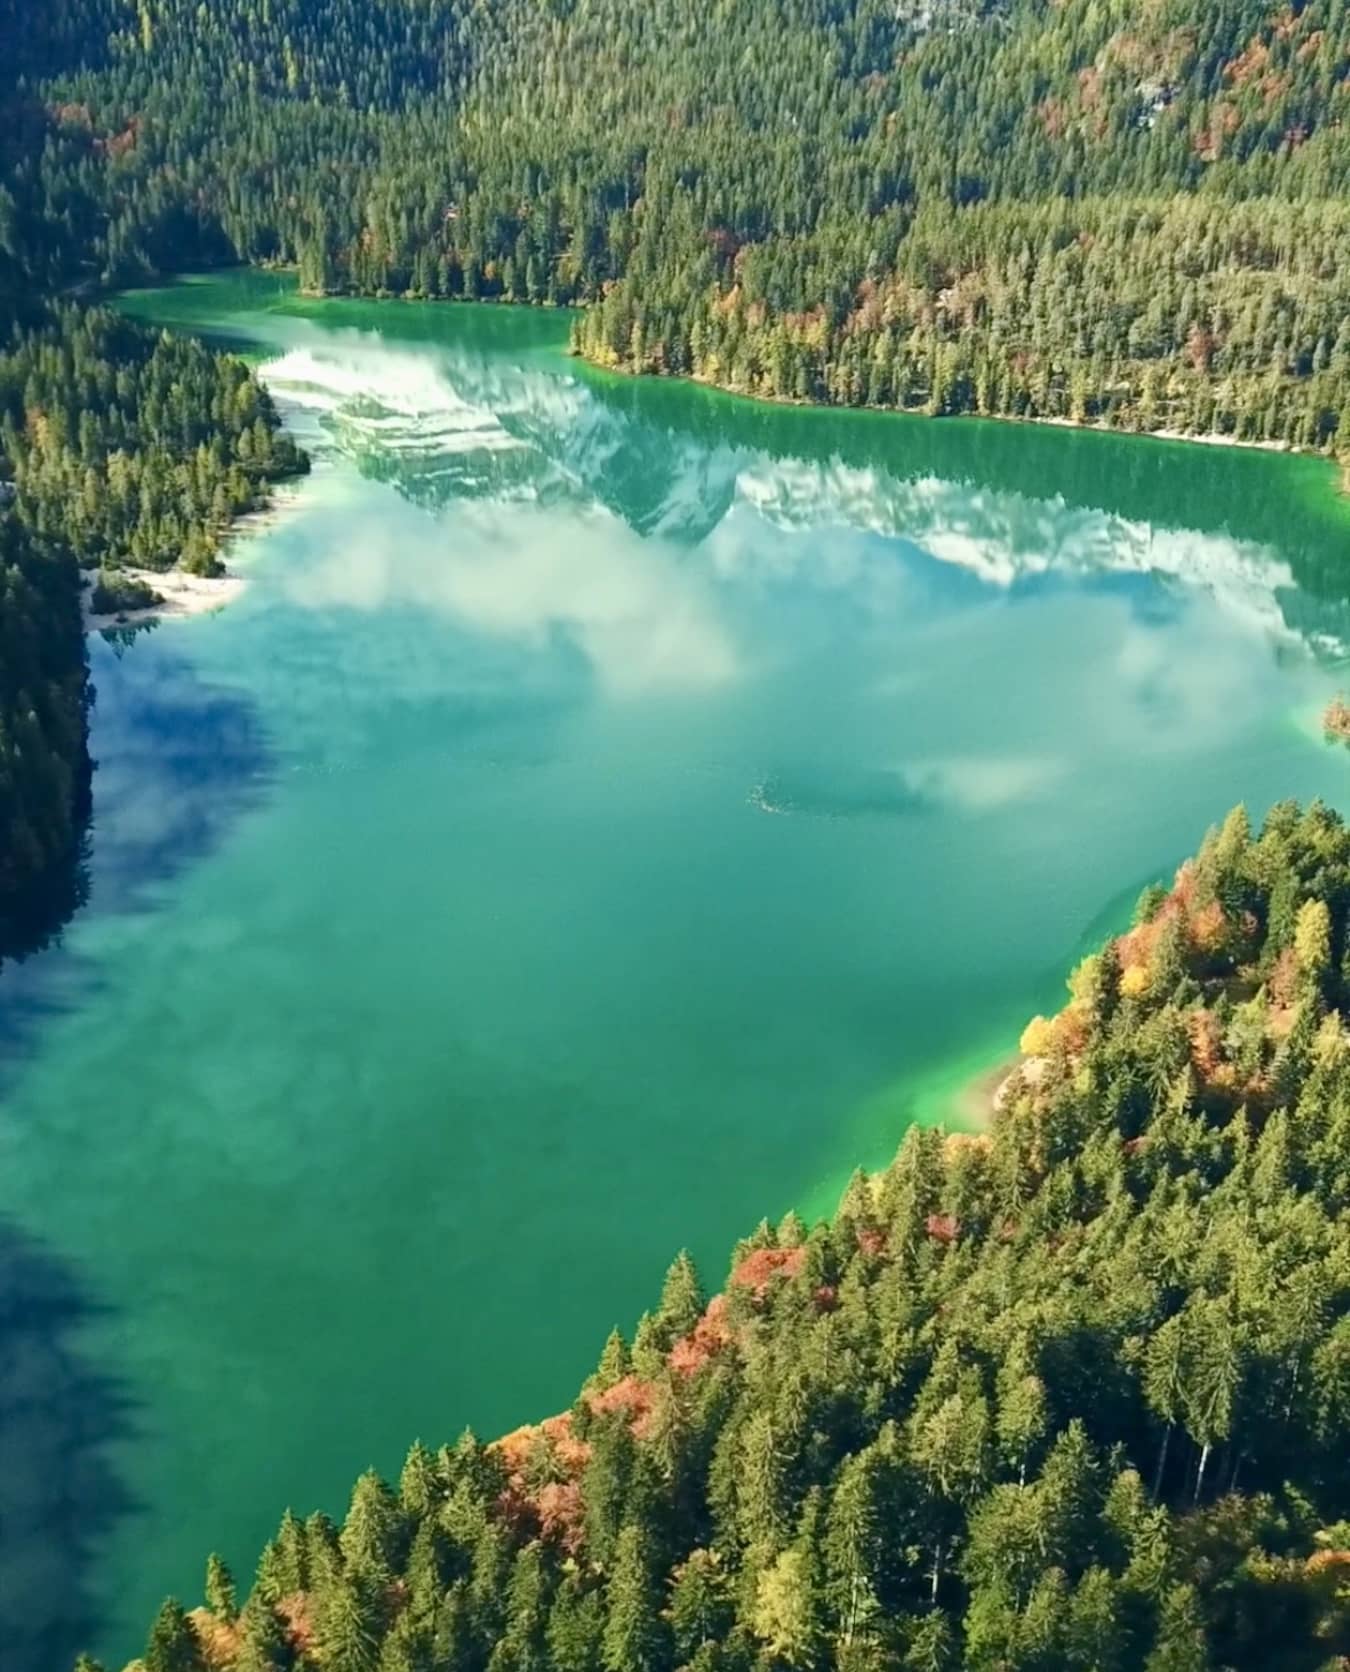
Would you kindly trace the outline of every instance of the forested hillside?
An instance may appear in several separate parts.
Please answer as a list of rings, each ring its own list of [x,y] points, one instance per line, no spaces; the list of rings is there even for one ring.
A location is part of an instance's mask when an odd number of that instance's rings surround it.
[[[83,571],[129,564],[213,572],[221,539],[234,516],[262,502],[271,481],[304,468],[304,459],[280,429],[271,401],[242,362],[198,344],[144,330],[108,312],[42,295],[59,275],[48,264],[47,253],[70,249],[71,228],[39,230],[29,242],[13,237],[13,195],[0,183],[0,960],[42,943],[80,899],[83,831],[89,808],[90,765],[85,738],[89,699],[80,598]],[[8,132],[4,180],[20,181],[34,156]],[[3,110],[31,138],[24,106],[11,89]],[[34,40],[34,32],[4,31],[5,41]]]
[[[1282,805],[1255,837],[1238,809],[1174,878],[1142,898],[1133,927],[1077,967],[1061,1014],[1032,1022],[990,1130],[972,1137],[913,1129],[885,1173],[853,1178],[832,1223],[764,1225],[735,1251],[723,1288],[709,1300],[683,1255],[630,1343],[614,1334],[570,1409],[485,1446],[470,1436],[436,1453],[414,1445],[396,1489],[363,1475],[343,1524],[286,1514],[243,1598],[218,1558],[207,1566],[205,1609],[166,1603],[150,1633],[143,1672],[508,1672],[731,1672],[985,1669],[1330,1672],[1350,1645],[1350,1049],[1350,831],[1326,808]]]
[[[60,923],[80,893],[78,865],[90,781],[84,731],[87,702],[81,596],[82,569],[114,570],[124,564],[214,572],[219,542],[235,515],[262,502],[271,481],[304,468],[304,460],[280,428],[272,403],[242,362],[192,342],[146,331],[101,309],[55,305],[12,310],[6,334],[0,318],[0,959],[39,941]]]
[[[311,288],[596,303],[578,327],[577,346],[605,364],[694,374],[757,393],[858,404],[1067,418],[1343,448],[1350,389],[1350,280],[1346,278],[1350,12],[1343,1],[1134,0],[729,0],[699,13],[672,0],[508,0],[488,8],[465,0],[234,0],[204,8],[185,0],[86,0],[81,21],[27,46],[25,98],[9,117],[27,158],[0,204],[0,241],[34,270],[126,283],[170,268],[229,259],[296,261]]]

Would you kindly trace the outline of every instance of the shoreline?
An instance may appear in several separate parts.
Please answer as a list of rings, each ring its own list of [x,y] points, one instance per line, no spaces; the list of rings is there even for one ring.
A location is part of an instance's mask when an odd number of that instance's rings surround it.
[[[210,577],[198,576],[177,568],[164,571],[140,568],[126,568],[118,572],[152,587],[163,601],[137,609],[97,614],[90,609],[94,581],[87,578],[82,582],[81,605],[86,633],[138,626],[162,619],[185,619],[215,612],[237,599],[247,586],[246,579],[227,569],[222,575]]]
[[[265,502],[243,513],[233,520],[225,532],[222,544],[223,551],[227,551],[241,538],[246,539],[269,531],[280,524],[300,503],[304,494],[305,484],[312,478],[314,467],[311,459],[310,469],[297,476],[288,477],[270,486]],[[284,433],[291,433],[283,418],[282,429]]]
[[[770,407],[837,413],[861,413],[934,422],[962,421],[1061,428],[1073,432],[1220,447],[1325,461],[1335,474],[1333,494],[1350,498],[1350,457],[1344,460],[1315,448],[1300,447],[1285,440],[1250,440],[1218,432],[1198,434],[1172,428],[1138,429],[1111,426],[1098,421],[1081,421],[1065,416],[1038,416],[967,411],[935,414],[920,408],[856,405],[738,389],[696,374],[635,371],[623,366],[604,364],[569,346],[564,351],[565,355],[590,371],[636,382],[648,381],[690,385],[732,398]],[[445,298],[452,303],[461,299]]]
[[[1333,496],[1350,499],[1350,458],[1280,440],[1250,440],[1218,432],[1196,434],[1172,428],[1146,429],[1117,428],[1098,421],[1080,421],[1067,416],[1037,416],[968,412],[935,415],[920,408],[857,406],[785,395],[765,394],[734,388],[699,375],[639,371],[594,360],[567,342],[560,345],[562,355],[595,372],[631,380],[689,384],[733,398],[770,406],[833,412],[862,412],[885,416],[927,419],[955,418],[1016,425],[1038,425],[1088,433],[1186,443],[1325,460],[1333,473]],[[398,302],[466,307],[479,306],[503,307],[562,315],[582,315],[594,304],[589,302],[559,303],[519,301],[496,297],[479,298],[414,296],[407,293],[369,293],[346,289],[315,293],[301,289],[297,282],[295,296],[305,302],[343,301]],[[162,275],[160,285],[143,284],[110,295],[129,294],[212,278],[219,274],[238,271],[296,275],[299,269],[288,263],[238,263],[194,273]]]
[[[124,566],[117,572],[150,586],[164,601],[137,609],[95,614],[90,607],[94,578],[87,574],[81,582],[81,608],[85,633],[140,627],[162,620],[185,619],[216,613],[237,600],[247,588],[249,580],[227,564],[217,576],[198,576],[175,566],[163,571],[142,567]],[[250,540],[271,532],[300,506],[310,473],[273,485],[266,503],[244,513],[231,523],[222,540],[222,553],[228,553],[241,539]]]
[[[1020,1052],[1014,1052],[980,1071],[957,1088],[951,1100],[952,1111],[961,1117],[963,1122],[977,1132],[985,1131],[1002,1107],[1004,1091],[1008,1083],[1026,1060]]]
[[[1139,437],[1298,456],[1323,457],[1334,466],[1336,461],[1333,455],[1322,454],[1316,449],[1299,448],[1294,443],[1281,440],[1253,440],[1240,438],[1219,432],[1193,433],[1173,428],[1135,430],[1127,428],[1116,428],[1097,421],[1081,421],[1061,416],[1020,417],[988,414],[997,421],[1034,424],[1127,437]],[[981,416],[974,414],[961,414],[958,416]]]
[[[989,1030],[981,1042],[931,1065],[916,1077],[905,1076],[883,1088],[859,1108],[857,1129],[844,1154],[853,1159],[847,1167],[825,1169],[800,1191],[791,1205],[810,1223],[833,1214],[854,1170],[859,1167],[870,1177],[884,1170],[911,1125],[941,1130],[949,1137],[979,1138],[987,1132],[998,1108],[999,1095],[1012,1073],[1027,1061],[1017,1047],[1019,1024],[1010,1018],[1005,1026]],[[1027,1014],[1035,1010],[1036,1000],[1031,1000]]]

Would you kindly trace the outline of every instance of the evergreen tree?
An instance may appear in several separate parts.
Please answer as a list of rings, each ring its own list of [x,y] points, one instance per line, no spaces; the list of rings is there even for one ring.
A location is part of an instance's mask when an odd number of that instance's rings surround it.
[[[325,1587],[319,1598],[318,1638],[321,1662],[325,1672],[374,1672],[379,1659],[381,1628],[379,1605],[369,1582],[363,1575],[355,1573],[338,1577]]]
[[[733,1615],[732,1598],[723,1565],[715,1552],[704,1548],[693,1549],[674,1574],[669,1610],[676,1651],[682,1661],[689,1661],[705,1646],[721,1639],[730,1625]]]
[[[547,1646],[550,1662],[556,1672],[592,1672],[600,1664],[601,1640],[604,1624],[603,1600],[599,1591],[585,1586],[575,1574],[569,1574],[562,1580],[550,1612],[547,1628]]]
[[[665,1632],[648,1538],[640,1523],[628,1522],[620,1531],[606,1588],[605,1607],[606,1617],[601,1643],[601,1663],[607,1672],[655,1672],[663,1663]]]
[[[1181,1583],[1173,1587],[1164,1599],[1156,1640],[1145,1661],[1145,1672],[1208,1672],[1211,1665],[1195,1594],[1191,1586]]]
[[[208,1557],[204,1590],[206,1605],[217,1618],[226,1622],[232,1622],[237,1614],[236,1592],[233,1578],[228,1567],[220,1556],[214,1553]]]
[[[657,1313],[657,1318],[668,1344],[689,1333],[702,1316],[706,1301],[694,1264],[687,1251],[681,1251],[667,1272]]]
[[[339,1539],[341,1554],[349,1572],[360,1572],[377,1583],[391,1574],[399,1554],[402,1537],[402,1522],[398,1500],[384,1481],[371,1469],[357,1481]]]
[[[152,1626],[143,1659],[145,1672],[205,1672],[200,1643],[192,1624],[179,1604],[173,1599],[166,1599]]]
[[[293,1664],[286,1637],[274,1608],[254,1594],[238,1617],[239,1645],[233,1672],[284,1672]]]
[[[400,1476],[399,1487],[400,1506],[404,1514],[416,1518],[426,1517],[441,1493],[441,1485],[437,1477],[435,1459],[429,1450],[419,1441],[410,1448]]]

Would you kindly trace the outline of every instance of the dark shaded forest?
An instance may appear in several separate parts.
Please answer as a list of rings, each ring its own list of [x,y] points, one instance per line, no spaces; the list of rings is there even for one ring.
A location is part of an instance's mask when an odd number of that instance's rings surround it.
[[[89,802],[89,764],[86,743],[87,678],[79,595],[79,571],[67,551],[47,549],[33,538],[13,507],[0,506],[0,959],[9,952],[42,944],[81,899],[80,855]]]

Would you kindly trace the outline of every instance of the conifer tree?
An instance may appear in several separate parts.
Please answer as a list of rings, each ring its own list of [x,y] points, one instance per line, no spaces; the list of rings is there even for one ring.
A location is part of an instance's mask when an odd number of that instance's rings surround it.
[[[596,1368],[583,1386],[583,1394],[607,1391],[630,1373],[632,1366],[628,1348],[621,1331],[614,1327],[607,1338]]]
[[[682,1660],[689,1660],[704,1646],[721,1639],[730,1624],[733,1610],[729,1588],[723,1566],[715,1551],[696,1547],[676,1571],[671,1591],[670,1616],[676,1651]]]
[[[589,1436],[591,1451],[583,1478],[583,1497],[585,1505],[587,1547],[602,1566],[608,1563],[624,1517],[634,1465],[635,1446],[629,1425],[621,1420],[607,1419],[595,1425]]]
[[[233,1622],[237,1612],[236,1592],[233,1577],[228,1567],[217,1553],[208,1557],[204,1590],[206,1605],[217,1618],[226,1622]]]
[[[143,1660],[146,1672],[204,1672],[200,1643],[192,1624],[179,1604],[173,1599],[167,1599],[162,1606],[151,1629]]]
[[[374,1470],[368,1470],[357,1481],[339,1539],[342,1556],[349,1571],[359,1571],[377,1582],[392,1573],[403,1533],[398,1501],[388,1486]]]
[[[325,1672],[375,1672],[380,1653],[381,1627],[378,1602],[372,1585],[362,1572],[341,1575],[328,1584],[318,1598],[319,1613],[318,1636],[321,1663]]]
[[[640,1523],[628,1522],[619,1532],[606,1589],[606,1618],[601,1644],[601,1663],[606,1672],[656,1672],[662,1664],[665,1633],[648,1539]]]
[[[824,1548],[833,1610],[842,1640],[846,1645],[871,1625],[881,1611],[877,1588],[883,1554],[881,1461],[874,1450],[870,1448],[846,1460],[836,1475],[828,1511]]]
[[[233,1672],[284,1672],[292,1663],[284,1631],[273,1607],[255,1594],[246,1604],[238,1617],[239,1645]]]
[[[399,1480],[399,1501],[404,1514],[414,1517],[425,1517],[440,1494],[440,1484],[437,1478],[435,1460],[431,1452],[418,1440],[408,1452]]]
[[[550,1611],[547,1629],[547,1651],[554,1672],[592,1672],[600,1662],[601,1640],[604,1624],[603,1600],[599,1590],[587,1587],[576,1574],[568,1574],[563,1578]]]
[[[1195,1593],[1189,1584],[1177,1584],[1169,1591],[1163,1601],[1156,1640],[1145,1661],[1145,1672],[1208,1672],[1211,1665]]]
[[[657,1313],[657,1319],[667,1346],[691,1331],[702,1315],[706,1301],[694,1264],[687,1251],[681,1251],[667,1272]]]

